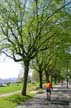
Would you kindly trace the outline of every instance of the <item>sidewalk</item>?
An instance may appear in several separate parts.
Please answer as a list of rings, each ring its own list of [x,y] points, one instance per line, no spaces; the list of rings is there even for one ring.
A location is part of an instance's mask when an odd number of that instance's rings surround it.
[[[49,102],[46,98],[46,96],[45,92],[40,94],[38,94],[34,97],[33,98],[28,100],[29,101],[23,102],[18,106],[14,108],[71,108],[71,89],[59,88],[59,85],[53,89],[51,99]]]

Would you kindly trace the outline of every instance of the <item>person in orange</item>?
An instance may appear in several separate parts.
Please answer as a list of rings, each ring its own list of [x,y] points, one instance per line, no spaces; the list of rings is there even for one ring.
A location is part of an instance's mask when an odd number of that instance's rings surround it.
[[[49,81],[48,81],[45,86],[46,87],[46,91],[47,95],[46,93],[47,97],[49,92],[51,97],[51,90],[53,87],[52,88],[52,83]]]

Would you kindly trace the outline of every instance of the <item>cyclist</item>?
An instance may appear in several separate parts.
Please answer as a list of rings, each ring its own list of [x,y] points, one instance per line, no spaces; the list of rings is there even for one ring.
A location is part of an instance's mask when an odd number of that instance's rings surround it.
[[[45,86],[46,88],[46,93],[47,97],[50,96],[51,98],[51,90],[53,87],[52,88],[52,83],[49,81],[48,80]]]

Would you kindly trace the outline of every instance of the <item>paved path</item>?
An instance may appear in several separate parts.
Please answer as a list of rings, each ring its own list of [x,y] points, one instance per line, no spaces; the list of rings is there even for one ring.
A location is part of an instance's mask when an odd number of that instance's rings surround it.
[[[19,93],[21,93],[20,89],[19,91],[8,93],[0,94],[0,97],[4,97],[13,95]]]
[[[47,101],[45,92],[43,93],[37,94],[34,98],[27,100],[29,101],[23,102],[18,106],[14,108],[71,108],[71,88],[67,89],[67,87],[66,89],[64,85],[64,88],[60,87],[60,86],[59,84],[56,88],[55,86],[52,92],[51,101]]]

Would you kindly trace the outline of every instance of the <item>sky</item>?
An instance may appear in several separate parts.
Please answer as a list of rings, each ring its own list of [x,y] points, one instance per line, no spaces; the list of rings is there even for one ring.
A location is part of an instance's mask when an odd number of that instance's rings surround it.
[[[21,70],[21,64],[17,62],[13,62],[15,61],[3,55],[0,55],[0,78],[4,78],[2,79],[7,78],[19,77],[18,76],[18,75]]]

